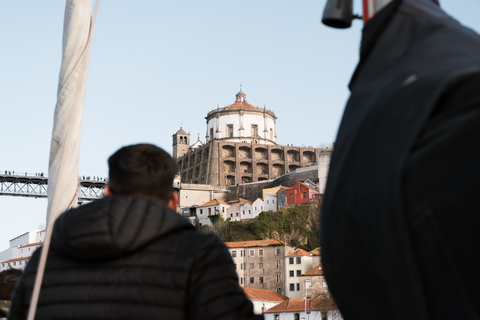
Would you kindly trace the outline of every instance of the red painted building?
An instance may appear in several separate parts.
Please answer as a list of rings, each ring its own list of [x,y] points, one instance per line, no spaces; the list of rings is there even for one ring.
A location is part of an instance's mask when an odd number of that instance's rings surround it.
[[[318,201],[319,197],[319,192],[315,189],[301,182],[297,182],[294,186],[286,190],[286,198],[287,204],[298,204],[309,203],[314,201]]]

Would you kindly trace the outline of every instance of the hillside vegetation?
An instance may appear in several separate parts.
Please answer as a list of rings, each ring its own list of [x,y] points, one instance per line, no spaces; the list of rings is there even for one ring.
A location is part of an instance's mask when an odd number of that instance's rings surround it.
[[[304,205],[299,205],[287,208],[283,208],[279,211],[275,212],[262,212],[257,219],[247,222],[237,222],[223,221],[217,216],[213,221],[213,227],[207,226],[200,227],[202,230],[216,234],[224,241],[239,241],[258,240],[275,239],[280,240],[294,247],[310,251],[319,246],[318,236],[319,228],[319,203]]]

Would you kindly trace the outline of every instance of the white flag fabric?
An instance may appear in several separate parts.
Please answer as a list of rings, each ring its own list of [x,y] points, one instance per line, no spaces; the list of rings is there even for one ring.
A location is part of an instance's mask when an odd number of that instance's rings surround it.
[[[87,75],[91,36],[93,28],[91,0],[67,0],[66,5],[64,23],[62,64],[60,71],[56,106],[55,111],[49,163],[47,221],[54,220],[64,211],[77,205],[79,186],[79,178],[78,167],[80,147],[81,127],[85,101]]]
[[[47,219],[47,228],[34,286],[27,319],[34,320],[49,248],[54,221],[64,211],[77,205],[79,186],[79,178],[78,167],[80,147],[81,127],[85,102],[87,74],[90,50],[94,26],[92,11],[91,0],[66,0],[63,40],[62,50],[63,50],[55,110],[49,162]],[[100,0],[96,0],[96,16]]]

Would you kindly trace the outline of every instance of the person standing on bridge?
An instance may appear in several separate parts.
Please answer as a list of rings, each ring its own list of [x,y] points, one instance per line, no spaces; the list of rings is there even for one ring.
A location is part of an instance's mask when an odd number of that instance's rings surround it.
[[[64,213],[56,220],[36,314],[37,319],[233,319],[263,319],[263,316],[253,315],[253,306],[239,286],[234,264],[226,247],[217,236],[199,231],[174,211],[179,197],[173,189],[173,179],[177,170],[175,160],[163,150],[151,144],[139,144],[121,148],[109,158],[109,181],[104,198]],[[25,319],[28,311],[41,250],[37,250],[26,267],[13,298],[9,320]]]

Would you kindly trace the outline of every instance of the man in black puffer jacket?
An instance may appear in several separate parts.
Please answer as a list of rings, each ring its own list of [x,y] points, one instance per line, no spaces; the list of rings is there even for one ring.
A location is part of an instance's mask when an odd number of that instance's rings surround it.
[[[105,198],[66,212],[57,219],[53,230],[52,239],[35,319],[193,319],[264,319],[253,314],[253,306],[239,286],[237,277],[232,260],[226,247],[216,236],[198,231],[174,211],[178,198],[172,187],[176,166],[175,161],[163,150],[148,143],[123,147],[109,158],[109,183]],[[39,250],[34,253],[21,278],[13,299],[9,319],[26,319],[40,255]]]

